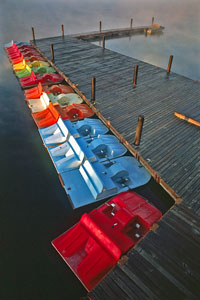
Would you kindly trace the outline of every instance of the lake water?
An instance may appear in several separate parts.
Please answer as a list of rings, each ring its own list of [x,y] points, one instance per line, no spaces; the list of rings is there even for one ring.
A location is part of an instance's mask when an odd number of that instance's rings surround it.
[[[3,48],[3,44],[13,39],[26,41],[32,38],[31,33],[31,26],[35,28],[36,38],[60,35],[60,25],[64,24],[66,34],[98,30],[98,21],[102,20],[102,29],[125,27],[129,26],[131,17],[134,19],[134,25],[146,25],[151,23],[151,17],[155,16],[155,22],[165,26],[164,34],[159,36],[137,36],[106,41],[106,47],[113,50],[142,60],[158,66],[166,68],[169,56],[174,55],[172,70],[195,80],[200,80],[200,40],[199,35],[200,5],[198,0],[184,1],[143,0],[139,1],[119,0],[102,1],[60,0],[55,1],[47,0],[40,1],[8,0],[0,3],[0,82],[1,100],[0,135],[1,141],[0,154],[1,166],[0,181],[1,185],[0,196],[0,234],[1,238],[0,257],[0,277],[1,281],[0,300],[63,299],[75,300],[86,295],[86,291],[52,247],[50,241],[76,223],[83,212],[89,212],[95,205],[73,211],[62,188],[55,170],[47,153],[43,146],[35,125],[24,101],[23,93],[13,73]],[[151,194],[155,187],[153,182],[147,191],[138,191],[156,199],[162,193],[159,189],[155,198]]]

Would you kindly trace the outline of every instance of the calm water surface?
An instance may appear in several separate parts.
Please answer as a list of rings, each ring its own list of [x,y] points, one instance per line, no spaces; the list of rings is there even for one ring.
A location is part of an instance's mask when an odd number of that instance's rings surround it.
[[[134,17],[134,25],[145,25],[150,23],[153,15],[156,22],[165,26],[164,34],[160,36],[139,36],[106,41],[106,47],[113,50],[165,68],[168,62],[169,55],[174,54],[173,71],[194,79],[200,79],[199,1],[168,1],[158,0],[124,1],[70,0],[46,1],[7,0],[0,3],[0,92],[1,97],[0,138],[1,142],[0,153],[1,166],[0,181],[0,234],[1,238],[0,257],[0,277],[1,281],[0,300],[63,299],[77,299],[86,295],[86,291],[51,246],[50,241],[66,230],[78,220],[83,212],[90,211],[95,205],[73,211],[59,182],[56,172],[46,151],[43,146],[35,125],[24,102],[23,92],[13,74],[9,63],[3,49],[3,44],[13,40],[29,40],[31,36],[31,26],[35,26],[36,38],[60,35],[60,25],[64,24],[66,34],[98,30],[98,21],[102,20],[104,29],[129,26],[130,18]],[[155,183],[151,183],[147,191],[139,190],[143,194],[152,196],[155,201],[163,195],[159,189],[155,197],[151,195]]]

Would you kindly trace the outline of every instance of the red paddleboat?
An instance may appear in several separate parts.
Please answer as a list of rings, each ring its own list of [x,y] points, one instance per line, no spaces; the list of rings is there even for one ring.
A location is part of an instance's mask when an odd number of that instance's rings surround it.
[[[102,206],[94,210],[88,214],[84,214],[81,218],[80,222],[53,241],[52,244],[68,265],[81,281],[88,291],[92,290],[96,286],[118,261],[121,256],[138,243],[141,238],[150,230],[151,226],[161,218],[161,212],[150,204],[143,198],[137,194],[132,192],[123,192],[112,199]]]
[[[20,83],[23,88],[36,85],[40,83],[47,84],[52,84],[58,82],[58,83],[63,81],[63,77],[58,74],[54,73],[48,73],[41,75],[35,75],[33,71],[30,75],[24,78],[19,79]]]
[[[30,89],[25,90],[24,94],[25,96],[25,100],[34,99],[40,98],[41,94],[42,95],[44,91],[41,83],[39,83],[38,86],[35,87]]]

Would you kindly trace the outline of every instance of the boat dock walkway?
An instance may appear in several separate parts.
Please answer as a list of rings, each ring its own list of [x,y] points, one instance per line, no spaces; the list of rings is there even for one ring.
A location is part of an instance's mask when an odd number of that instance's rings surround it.
[[[199,128],[184,122],[174,116],[174,112],[189,103],[196,105],[199,99],[200,89],[200,84],[192,80],[174,73],[167,74],[164,69],[146,63],[120,54],[100,47],[73,37],[65,36],[64,40],[60,37],[41,39],[36,41],[36,45],[45,56],[51,59],[49,44],[53,44],[54,50],[54,65],[60,70],[61,74],[65,74],[76,87],[87,100],[91,99],[91,78],[96,77],[96,102],[95,106],[98,117],[103,117],[113,130],[120,138],[125,140],[125,144],[129,149],[150,171],[153,176],[171,195],[178,202],[180,198],[200,215],[200,209],[198,203],[200,191],[200,168],[199,153],[200,141]],[[142,114],[145,119],[141,142],[139,146],[134,147],[134,140],[138,116]],[[133,72],[135,64],[139,66],[137,86],[133,89]]]
[[[140,244],[127,255],[128,261],[123,265],[117,265],[110,273],[89,295],[89,299],[198,299],[200,282],[200,263],[198,254],[200,246],[200,233],[198,228],[200,212],[200,162],[199,158],[200,144],[200,136],[198,127],[183,121],[174,116],[174,112],[189,104],[198,108],[200,89],[200,84],[190,79],[172,72],[168,73],[162,68],[117,53],[82,40],[79,34],[79,39],[74,36],[53,37],[36,40],[34,45],[51,61],[50,43],[54,46],[54,59],[52,64],[57,70],[74,89],[94,110],[96,114],[120,140],[129,150],[150,172],[155,179],[173,198],[177,204],[163,218],[159,223],[159,229],[147,235]],[[144,126],[140,145],[136,147],[134,143],[138,115],[144,115]],[[96,77],[96,98],[94,106],[90,101],[91,97],[91,77]],[[133,88],[133,74],[135,65],[139,66],[137,84]],[[166,57],[166,67],[168,62]]]

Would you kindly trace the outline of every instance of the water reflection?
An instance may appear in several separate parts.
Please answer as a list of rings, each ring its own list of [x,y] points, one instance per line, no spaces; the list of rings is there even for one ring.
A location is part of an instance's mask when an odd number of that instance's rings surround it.
[[[151,24],[151,17],[155,16],[155,22],[165,26],[164,35],[159,38],[153,35],[144,40],[144,36],[131,39],[122,39],[106,43],[106,47],[162,67],[166,67],[166,62],[170,54],[174,54],[173,71],[195,79],[200,79],[200,42],[199,33],[200,25],[199,21],[200,11],[200,5],[198,0],[185,1],[179,1],[141,0],[142,1],[130,0],[121,1],[119,0],[102,1],[88,0],[83,1],[61,0],[56,1],[46,0],[41,1],[37,0],[33,1],[20,0],[16,2],[15,0],[8,0],[1,3],[0,17],[1,33],[0,39],[1,45],[13,39],[18,40],[28,40],[32,38],[31,31],[32,26],[35,28],[36,38],[59,35],[61,31],[60,25],[64,24],[66,34],[98,30],[98,21],[102,19],[102,29],[125,27],[130,26],[130,18],[133,18],[133,25],[135,26]]]
[[[122,53],[148,62],[166,68],[170,54],[174,55],[172,70],[195,79],[200,79],[200,57],[199,50],[200,46],[199,33],[199,0],[183,1],[175,0],[171,1],[157,0],[109,0],[54,0],[7,0],[0,3],[0,71],[1,105],[0,132],[1,148],[0,152],[1,164],[1,172],[0,177],[1,185],[0,218],[3,224],[0,234],[1,238],[1,283],[0,299],[29,299],[71,299],[76,300],[87,293],[51,247],[50,241],[78,221],[79,217],[85,210],[89,211],[94,207],[89,207],[73,212],[59,181],[53,166],[40,140],[39,135],[24,101],[23,92],[14,76],[9,62],[3,49],[3,44],[13,40],[30,40],[31,36],[31,26],[35,28],[36,38],[59,35],[61,31],[60,25],[64,24],[66,34],[98,30],[98,21],[102,20],[102,29],[125,27],[129,26],[132,17],[134,26],[150,24],[152,16],[155,16],[155,22],[165,26],[164,34],[159,36],[150,35],[141,35],[106,41],[106,47]]]

